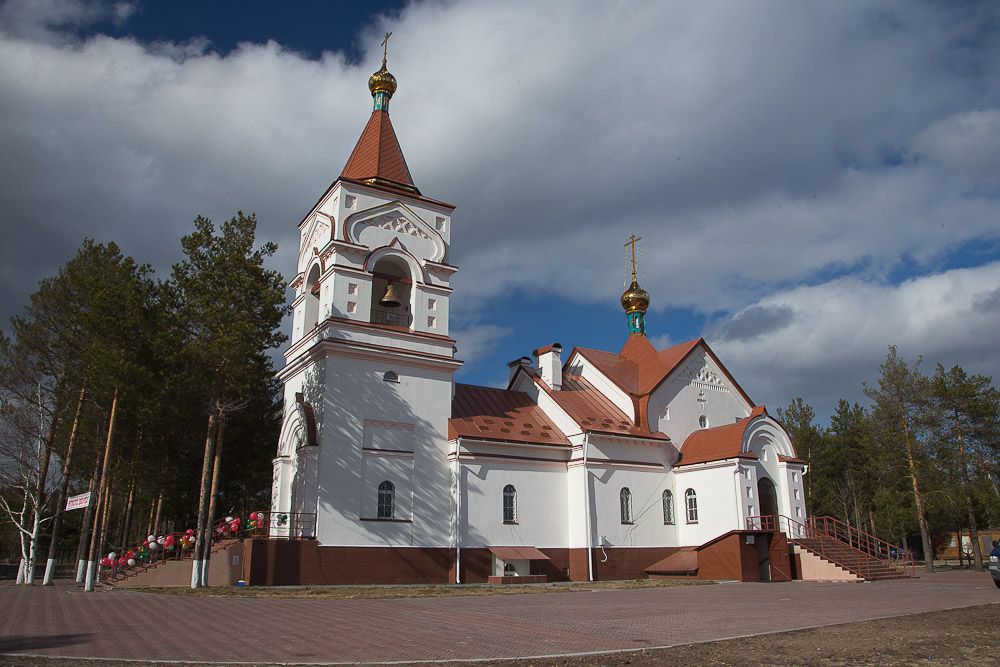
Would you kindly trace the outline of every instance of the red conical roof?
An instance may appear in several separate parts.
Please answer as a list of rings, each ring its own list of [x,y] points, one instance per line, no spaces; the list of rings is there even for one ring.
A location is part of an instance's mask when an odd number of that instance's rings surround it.
[[[392,187],[420,195],[413,182],[387,111],[382,109],[375,109],[341,174],[341,178]]]

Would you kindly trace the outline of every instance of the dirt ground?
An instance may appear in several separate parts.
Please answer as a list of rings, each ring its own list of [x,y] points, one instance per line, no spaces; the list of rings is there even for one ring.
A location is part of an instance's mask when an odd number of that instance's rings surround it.
[[[654,666],[689,667],[708,665],[748,665],[826,667],[841,667],[861,665],[972,665],[983,667],[1000,663],[1000,604],[989,605],[805,630],[661,649],[576,657],[456,663],[445,663],[458,667],[577,667],[620,666],[649,667]],[[134,667],[138,664],[166,667],[171,663],[141,663],[107,660],[53,659],[26,657],[0,656],[0,667]]]

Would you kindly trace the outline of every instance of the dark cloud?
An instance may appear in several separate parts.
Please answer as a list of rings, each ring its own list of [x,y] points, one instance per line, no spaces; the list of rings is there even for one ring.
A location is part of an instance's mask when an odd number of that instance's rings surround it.
[[[788,304],[766,306],[752,306],[737,313],[717,330],[720,339],[729,341],[748,340],[772,333],[788,326],[792,321],[795,315],[794,309]]]

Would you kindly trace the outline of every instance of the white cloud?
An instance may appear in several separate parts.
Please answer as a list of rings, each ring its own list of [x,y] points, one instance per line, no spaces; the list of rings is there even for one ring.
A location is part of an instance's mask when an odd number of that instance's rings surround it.
[[[369,50],[358,66],[336,52],[312,61],[277,44],[245,44],[223,57],[204,42],[146,44],[100,36],[81,41],[61,28],[128,17],[131,5],[46,0],[0,4],[0,196],[5,244],[0,249],[0,310],[15,313],[39,278],[54,273],[86,236],[119,241],[125,251],[166,271],[179,253],[178,240],[199,212],[220,220],[239,209],[258,212],[261,236],[281,244],[275,267],[290,272],[298,221],[341,169],[372,108],[365,81],[378,64],[380,32],[394,31],[390,65],[400,84],[391,106],[394,124],[416,183],[425,194],[456,203],[452,259],[459,265],[452,314],[457,322],[505,328],[489,321],[491,299],[520,288],[586,303],[616,300],[623,275],[623,241],[631,231],[641,235],[641,280],[655,307],[691,307],[711,315],[773,305],[769,295],[797,293],[789,287],[843,274],[860,286],[876,285],[905,259],[930,272],[971,240],[999,240],[1000,40],[996,40],[997,5],[951,7],[945,3],[887,2],[871,8],[852,3],[755,2],[543,3],[517,2],[416,3],[362,31]],[[766,329],[783,323],[780,310],[743,311],[742,322],[762,344],[775,338]],[[459,355],[475,359],[490,331],[471,327]],[[880,327],[875,311],[857,311],[856,331]]]
[[[890,345],[896,345],[903,356],[912,361],[924,357],[923,372],[932,372],[934,364],[962,365],[968,372],[1000,377],[1000,350],[996,345],[996,333],[1000,328],[1000,261],[974,268],[953,270],[909,280],[895,286],[848,277],[813,286],[800,287],[771,294],[726,319],[715,323],[707,334],[709,342],[755,400],[779,408],[798,395],[815,405],[821,414],[831,411],[838,398],[858,399],[862,380],[873,381]]]
[[[511,333],[511,327],[489,324],[474,324],[461,328],[452,329],[451,334],[455,339],[458,350],[458,358],[462,360],[467,364],[471,364],[487,355],[496,344],[500,340]]]

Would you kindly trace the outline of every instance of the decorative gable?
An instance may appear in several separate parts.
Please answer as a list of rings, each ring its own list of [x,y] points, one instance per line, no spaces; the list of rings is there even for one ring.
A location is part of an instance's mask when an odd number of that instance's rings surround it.
[[[442,262],[445,258],[446,244],[440,234],[429,225],[407,206],[398,201],[356,213],[345,221],[345,234],[348,241],[373,249],[392,245],[396,243],[412,255],[422,261]]]

